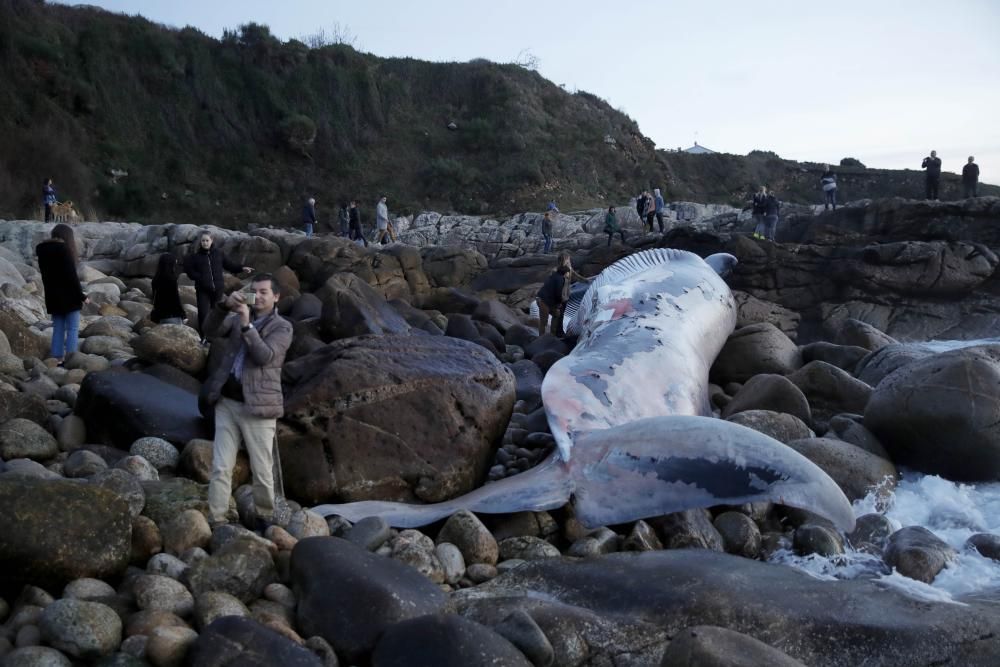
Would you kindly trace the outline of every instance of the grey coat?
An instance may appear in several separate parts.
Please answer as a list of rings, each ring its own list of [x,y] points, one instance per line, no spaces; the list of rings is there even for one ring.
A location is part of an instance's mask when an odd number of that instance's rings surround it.
[[[246,407],[253,416],[267,418],[280,418],[283,414],[283,398],[281,384],[281,372],[285,355],[292,341],[293,331],[291,323],[275,312],[259,329],[251,328],[245,334],[241,330],[238,314],[216,305],[205,321],[205,330],[208,337],[218,339],[215,343],[224,345],[220,361],[202,387],[201,401],[213,406],[218,400],[240,348],[241,341],[248,345],[242,373],[242,386]]]

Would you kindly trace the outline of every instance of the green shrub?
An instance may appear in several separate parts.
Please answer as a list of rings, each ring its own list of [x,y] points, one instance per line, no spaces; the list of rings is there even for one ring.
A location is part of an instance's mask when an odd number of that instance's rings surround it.
[[[293,114],[286,117],[280,124],[279,128],[283,139],[288,147],[297,152],[307,156],[316,138],[317,130],[315,122],[307,116],[300,114]]]

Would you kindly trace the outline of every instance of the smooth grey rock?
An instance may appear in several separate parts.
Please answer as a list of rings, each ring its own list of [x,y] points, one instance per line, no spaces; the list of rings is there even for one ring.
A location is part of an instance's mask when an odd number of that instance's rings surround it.
[[[952,547],[922,526],[907,526],[890,535],[884,553],[884,560],[901,574],[925,583],[931,583],[944,567],[957,557],[957,553]]]
[[[90,659],[110,654],[117,649],[121,642],[122,632],[122,621],[113,609],[103,604],[73,599],[60,599],[47,606],[43,612],[40,622],[41,635],[46,643],[71,656],[83,659]]]
[[[438,543],[447,542],[453,544],[458,548],[467,564],[480,563],[495,565],[498,559],[499,552],[497,542],[492,534],[474,513],[463,510],[450,516],[440,530],[436,539]]]

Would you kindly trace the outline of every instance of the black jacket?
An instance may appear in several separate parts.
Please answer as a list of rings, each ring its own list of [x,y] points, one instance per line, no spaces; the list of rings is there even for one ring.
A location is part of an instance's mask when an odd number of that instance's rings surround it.
[[[768,195],[757,193],[753,195],[752,204],[752,215],[764,215],[766,208],[765,203]]]
[[[567,278],[566,275],[569,271],[561,270],[556,270],[551,273],[541,287],[537,295],[550,309],[558,306],[564,302],[564,289]]]
[[[962,181],[966,184],[974,184],[978,183],[980,170],[978,165],[974,163],[968,163],[963,167],[962,176]]]
[[[162,278],[153,278],[152,284],[153,298],[153,309],[149,316],[153,322],[158,323],[164,319],[185,317],[178,290],[176,279]]]
[[[80,309],[86,297],[82,289],[77,272],[77,268],[68,249],[62,240],[50,239],[40,243],[36,248],[36,254],[44,288],[46,309],[50,315],[65,315]]]
[[[778,215],[781,204],[773,194],[768,194],[764,202],[765,211],[765,215]]]
[[[939,157],[925,157],[922,163],[922,168],[926,168],[926,176],[929,178],[937,178],[940,176],[942,163]]]
[[[315,224],[317,220],[314,206],[308,203],[306,203],[303,208],[302,215],[302,220],[304,224]]]
[[[242,266],[228,260],[218,248],[213,246],[206,252],[200,248],[195,252],[188,255],[184,261],[184,271],[195,283],[196,291],[206,292],[212,295],[213,301],[217,301],[224,296],[224,270],[237,274],[242,271]]]

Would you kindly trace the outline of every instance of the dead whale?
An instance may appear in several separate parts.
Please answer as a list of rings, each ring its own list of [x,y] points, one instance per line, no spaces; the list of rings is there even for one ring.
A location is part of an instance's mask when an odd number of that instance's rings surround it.
[[[326,516],[339,515],[353,521],[375,514],[396,527],[413,527],[433,522],[462,509],[484,513],[551,510],[572,500],[578,519],[587,527],[619,523],[698,507],[768,501],[806,509],[827,518],[844,531],[854,527],[851,504],[830,477],[805,457],[767,435],[709,416],[708,370],[735,326],[736,310],[732,295],[719,274],[729,270],[736,261],[731,255],[714,255],[705,260],[689,252],[656,248],[631,255],[606,268],[581,297],[573,325],[580,336],[575,349],[549,369],[542,386],[543,403],[559,450],[536,467],[446,502],[424,505],[377,501],[321,505],[313,509]]]

